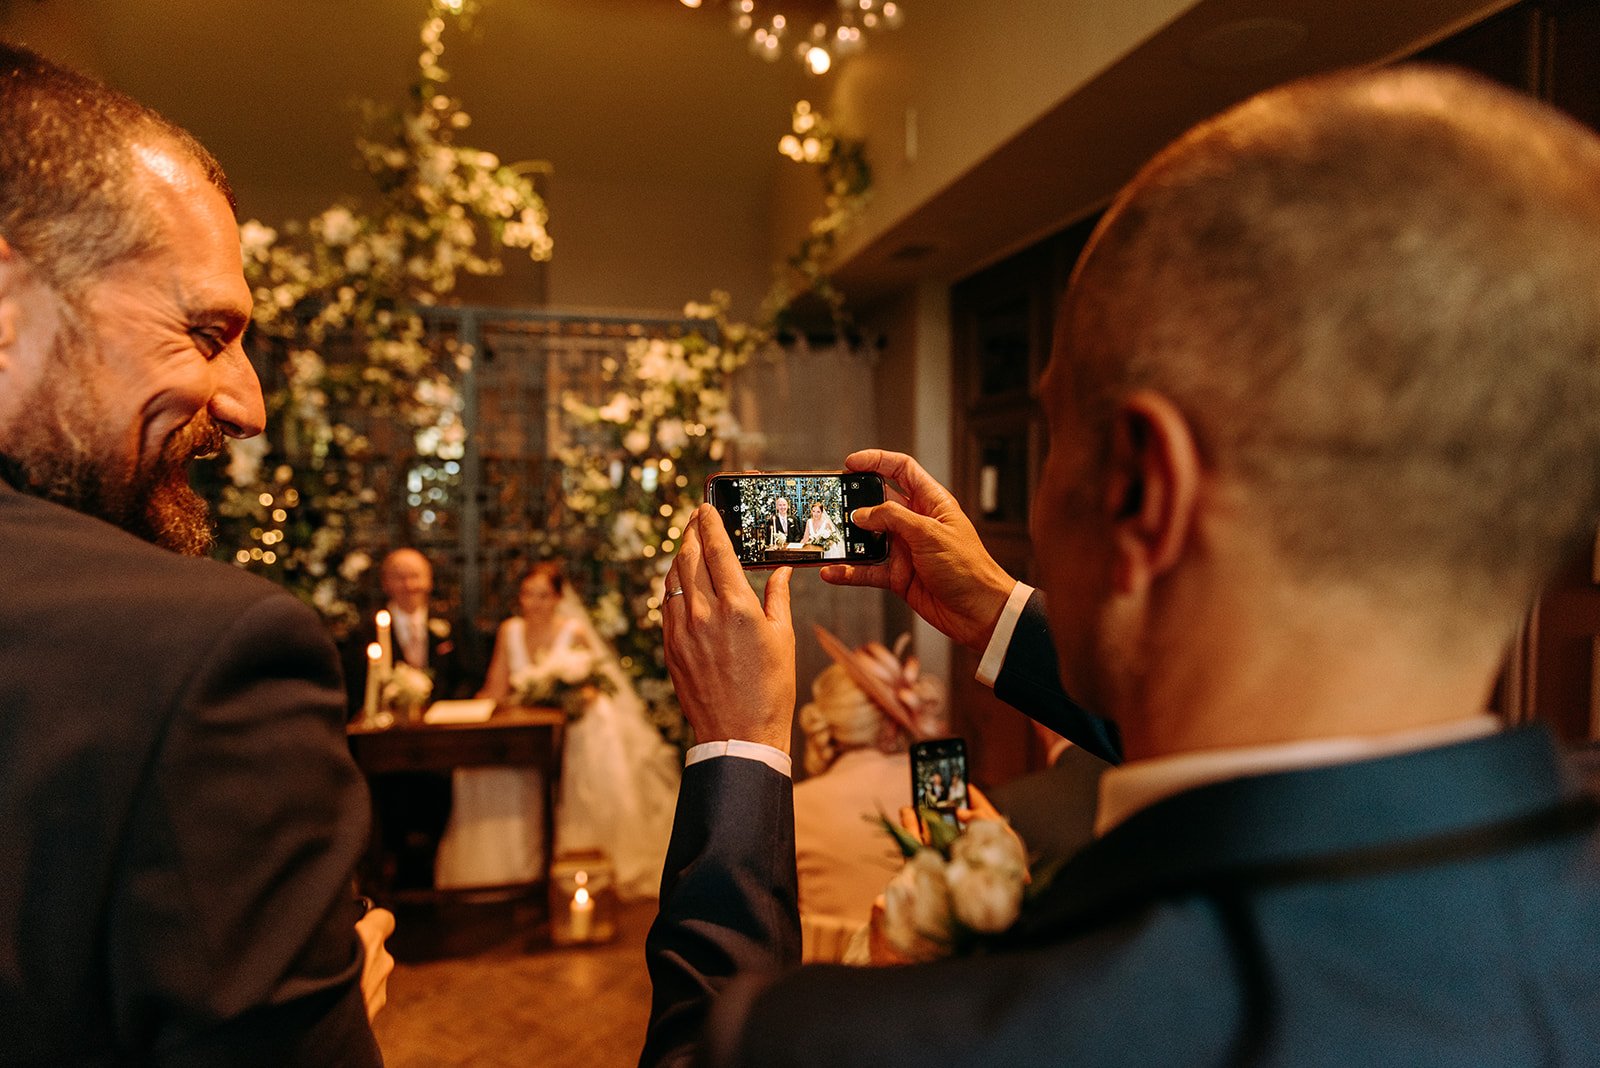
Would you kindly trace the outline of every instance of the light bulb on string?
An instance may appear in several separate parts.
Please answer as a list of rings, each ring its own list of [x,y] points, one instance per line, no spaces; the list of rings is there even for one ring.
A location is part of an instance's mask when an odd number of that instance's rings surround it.
[[[819,46],[810,46],[807,50],[805,60],[808,68],[812,74],[820,76],[828,72],[832,65],[832,58],[827,50]]]

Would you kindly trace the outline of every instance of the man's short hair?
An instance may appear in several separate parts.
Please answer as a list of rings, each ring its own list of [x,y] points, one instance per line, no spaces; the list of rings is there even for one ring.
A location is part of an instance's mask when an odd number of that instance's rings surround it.
[[[1238,482],[1298,579],[1358,584],[1433,609],[1444,603],[1501,621],[1520,609],[1593,531],[1600,508],[1600,139],[1578,123],[1528,98],[1459,72],[1414,66],[1305,80],[1259,96],[1194,129],[1154,159],[1121,195],[1093,237],[1063,306],[1060,340],[1075,417],[1089,423],[1102,446],[1114,398],[1147,386],[1179,403],[1196,432],[1208,467]]]
[[[51,286],[72,302],[87,282],[112,265],[147,252],[155,240],[150,217],[135,191],[132,146],[142,140],[174,146],[195,163],[233,207],[235,199],[218,162],[194,137],[144,105],[85,76],[58,67],[29,50],[0,42],[0,234]]]

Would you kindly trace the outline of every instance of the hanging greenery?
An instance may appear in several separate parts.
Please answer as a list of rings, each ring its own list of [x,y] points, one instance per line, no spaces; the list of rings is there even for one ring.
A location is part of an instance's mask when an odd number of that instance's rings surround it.
[[[265,375],[268,431],[260,437],[232,444],[220,488],[220,550],[241,565],[263,573],[303,595],[339,631],[355,621],[355,593],[372,563],[371,548],[385,541],[376,504],[394,474],[377,469],[374,436],[411,435],[404,451],[452,465],[462,458],[466,431],[454,382],[474,355],[451,338],[431,339],[420,311],[451,293],[461,275],[490,275],[502,270],[501,253],[519,250],[538,262],[551,258],[546,208],[528,176],[529,166],[506,165],[495,154],[457,142],[471,121],[457,100],[444,93],[443,38],[449,23],[471,14],[459,0],[430,0],[409,107],[399,113],[367,105],[367,134],[356,143],[375,190],[368,207],[356,202],[336,204],[305,223],[289,223],[275,229],[252,219],[240,228],[246,276],[255,297],[253,325],[257,342],[280,359]]]

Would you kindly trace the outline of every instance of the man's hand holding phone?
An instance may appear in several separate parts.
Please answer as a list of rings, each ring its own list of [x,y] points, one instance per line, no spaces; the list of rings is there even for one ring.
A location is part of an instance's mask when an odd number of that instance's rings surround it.
[[[763,604],[748,582],[718,512],[703,504],[689,520],[676,556],[665,578],[663,629],[667,665],[682,708],[700,743],[732,739],[761,743],[789,752],[795,703],[795,646],[790,611],[789,588],[792,571],[785,567],[770,572]]]
[[[978,652],[987,645],[1015,582],[985,550],[974,527],[953,496],[909,455],[878,450],[866,450],[850,454],[845,463],[848,470],[873,472],[898,485],[898,492],[891,486],[885,504],[856,510],[854,522],[863,529],[890,533],[888,562],[870,565],[832,565],[821,569],[821,578],[832,584],[886,588],[901,596],[916,613],[953,640]]]

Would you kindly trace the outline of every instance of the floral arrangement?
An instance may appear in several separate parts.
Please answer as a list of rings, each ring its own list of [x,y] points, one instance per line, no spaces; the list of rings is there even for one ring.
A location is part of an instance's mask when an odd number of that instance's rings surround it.
[[[562,708],[570,722],[581,718],[595,692],[610,694],[616,693],[615,682],[603,672],[595,654],[584,645],[573,645],[566,648],[547,649],[528,666],[512,674],[510,681],[512,700],[519,705]]]
[[[653,722],[671,742],[686,747],[688,734],[667,675],[661,639],[664,576],[708,474],[721,469],[741,431],[731,407],[729,379],[769,337],[765,332],[729,320],[727,294],[715,293],[708,304],[690,303],[684,311],[693,326],[680,339],[643,338],[630,343],[622,360],[607,360],[601,367],[606,402],[596,406],[570,394],[562,402],[573,427],[572,442],[557,453],[564,470],[562,493],[565,519],[553,536],[566,560],[589,562],[588,589],[607,591],[594,602],[595,629],[616,642],[621,663],[631,675]]]
[[[404,715],[409,715],[421,709],[427,704],[433,689],[433,681],[429,673],[402,661],[394,664],[382,684],[379,700],[382,709]]]
[[[980,949],[986,937],[1006,932],[1018,918],[1028,892],[1037,893],[1048,881],[1050,872],[1031,877],[1022,842],[1002,819],[973,819],[963,831],[947,823],[930,807],[920,810],[930,838],[927,845],[886,818],[879,817],[900,846],[907,861],[885,889],[881,931],[894,952],[907,961],[926,961]]]
[[[817,546],[825,551],[840,543],[841,538],[836,526],[832,527],[829,533],[819,536],[814,536],[804,544]]]
[[[507,165],[492,153],[456,143],[471,119],[442,89],[448,75],[440,63],[447,20],[469,14],[464,0],[429,0],[410,108],[397,114],[368,105],[368,132],[356,145],[378,195],[369,210],[353,202],[332,206],[309,221],[273,228],[253,219],[240,226],[244,266],[255,299],[252,320],[258,346],[278,354],[281,364],[267,378],[268,431],[258,438],[232,443],[219,481],[220,547],[241,566],[264,573],[299,593],[339,630],[355,622],[354,592],[373,560],[364,547],[378,543],[385,516],[375,508],[387,486],[374,460],[374,436],[409,434],[418,457],[433,457],[446,472],[464,456],[465,427],[453,377],[468,366],[473,353],[452,339],[432,339],[420,311],[454,290],[460,275],[489,275],[502,270],[501,252],[519,249],[537,262],[551,258],[546,209],[528,174],[539,165]]]

